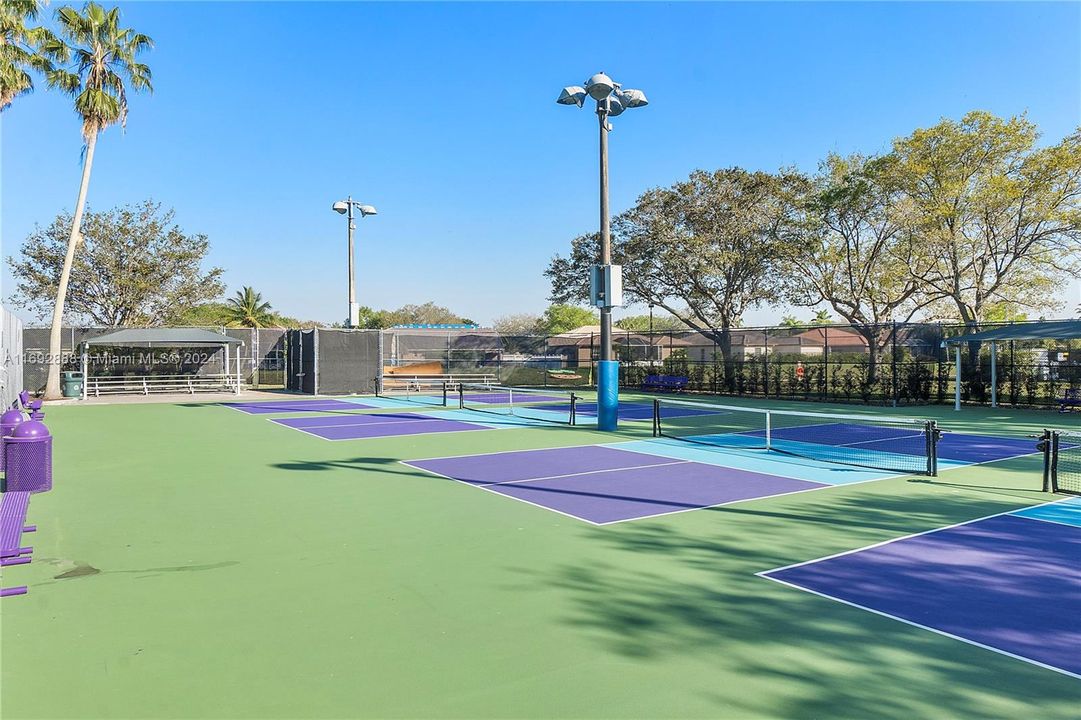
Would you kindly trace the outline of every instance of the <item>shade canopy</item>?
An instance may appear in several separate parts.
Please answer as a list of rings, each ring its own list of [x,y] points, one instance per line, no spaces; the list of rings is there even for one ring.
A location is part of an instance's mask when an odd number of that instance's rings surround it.
[[[86,345],[136,346],[197,346],[242,344],[239,340],[220,333],[198,328],[139,328],[137,329],[124,329],[94,337],[84,341]]]
[[[985,341],[990,342],[1014,340],[1060,340],[1081,339],[1081,320],[1053,320],[1035,322],[1015,323],[1002,327],[981,332],[952,337],[943,341],[943,346]]]

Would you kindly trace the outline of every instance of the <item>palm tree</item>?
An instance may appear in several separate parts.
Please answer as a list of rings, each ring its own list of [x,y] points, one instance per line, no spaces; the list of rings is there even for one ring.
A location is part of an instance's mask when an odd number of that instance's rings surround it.
[[[43,0],[4,0],[0,5],[0,112],[9,107],[15,97],[31,92],[33,88],[32,70],[45,74],[54,71],[54,62],[64,62],[68,59],[67,46],[45,27],[27,27],[27,22],[36,19],[44,5]]]
[[[242,291],[237,291],[236,296],[227,300],[227,313],[230,324],[237,324],[244,327],[258,328],[269,324],[274,321],[270,303],[263,301],[262,295],[249,286],[245,286]]]
[[[85,141],[82,176],[64,263],[61,271],[52,318],[50,341],[50,362],[45,393],[46,398],[60,398],[59,379],[62,323],[68,283],[76,250],[81,238],[80,229],[98,134],[113,124],[125,125],[128,111],[126,89],[152,91],[150,68],[136,60],[137,54],[152,47],[151,38],[120,26],[119,8],[107,11],[94,2],[87,2],[81,13],[70,6],[59,9],[56,14],[61,35],[70,48],[74,60],[72,69],[56,69],[47,74],[48,83],[73,96],[75,110],[82,120],[82,135]]]

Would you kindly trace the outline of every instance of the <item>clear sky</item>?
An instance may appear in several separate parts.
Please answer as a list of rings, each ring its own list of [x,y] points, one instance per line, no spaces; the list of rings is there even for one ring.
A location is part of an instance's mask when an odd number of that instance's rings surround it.
[[[976,108],[1004,115],[1024,112],[1055,142],[1081,123],[1081,3],[673,4],[443,4],[122,2],[125,24],[153,36],[157,47],[144,58],[154,69],[154,95],[132,97],[127,133],[111,128],[98,145],[89,203],[102,209],[151,197],[174,207],[182,228],[210,236],[210,262],[225,268],[229,291],[251,284],[286,315],[336,322],[346,317],[345,222],[329,205],[348,194],[378,207],[379,215],[358,222],[358,300],[380,308],[432,300],[485,323],[504,313],[542,311],[549,291],[541,272],[553,254],[565,252],[572,237],[597,228],[595,118],[587,111],[555,105],[558,90],[602,70],[626,86],[644,89],[651,104],[615,119],[611,140],[612,209],[622,211],[645,189],[682,180],[692,169],[734,166],[772,170],[790,164],[811,171],[828,152],[883,151],[893,137]],[[2,115],[2,252],[10,256],[31,229],[74,205],[80,170],[80,128],[66,98],[39,88]],[[778,313],[758,310],[747,317],[749,323],[773,323]],[[12,280],[4,268],[4,296]]]

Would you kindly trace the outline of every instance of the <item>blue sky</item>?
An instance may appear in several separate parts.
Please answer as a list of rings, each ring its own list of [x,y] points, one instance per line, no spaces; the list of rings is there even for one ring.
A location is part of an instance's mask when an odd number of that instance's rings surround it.
[[[285,314],[326,321],[346,316],[345,222],[329,205],[350,193],[381,212],[358,223],[358,300],[378,308],[432,300],[485,323],[502,314],[542,311],[549,289],[541,273],[553,254],[565,252],[572,236],[596,229],[596,130],[592,114],[553,103],[560,89],[600,70],[648,94],[650,106],[615,119],[611,141],[612,209],[623,210],[645,189],[678,181],[693,169],[732,166],[771,170],[789,164],[811,171],[828,152],[883,151],[893,137],[976,108],[1006,115],[1026,112],[1052,142],[1081,125],[1081,3],[673,4],[443,4],[122,2],[125,23],[152,36],[157,46],[145,59],[153,67],[155,94],[133,97],[127,132],[110,129],[99,143],[89,203],[102,209],[151,197],[175,208],[181,227],[211,237],[211,263],[225,267],[229,291],[251,284]],[[3,255],[15,253],[25,234],[74,204],[80,171],[80,127],[65,98],[41,89],[4,112],[1,124]],[[780,315],[767,309],[748,314],[749,323],[773,323]],[[5,267],[4,296],[13,285]]]

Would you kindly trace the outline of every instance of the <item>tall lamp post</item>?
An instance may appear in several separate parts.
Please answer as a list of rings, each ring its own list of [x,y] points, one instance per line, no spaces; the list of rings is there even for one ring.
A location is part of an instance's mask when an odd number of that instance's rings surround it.
[[[611,129],[609,118],[619,116],[625,109],[645,106],[649,102],[640,90],[625,89],[602,72],[594,75],[586,81],[585,87],[571,86],[564,88],[557,100],[558,104],[582,107],[587,96],[596,101],[596,112],[599,121],[600,189],[600,263],[593,268],[591,279],[591,303],[601,309],[601,356],[598,365],[598,430],[616,430],[618,414],[618,362],[613,359],[611,308],[622,305],[621,268],[611,264],[610,220],[608,194],[608,133]]]
[[[653,301],[648,303],[649,313],[649,335],[650,349],[649,358],[651,367],[654,359],[654,353],[653,349],[654,343],[653,326],[653,311],[654,305]]]
[[[354,219],[354,209],[358,210],[361,217],[377,214],[377,210],[371,205],[365,205],[355,201],[350,196],[344,201],[337,201],[332,205],[332,209],[340,214],[346,214],[348,218],[348,314],[347,327],[352,328],[356,327],[359,322],[359,306],[356,301],[354,257],[354,232],[356,227]]]

